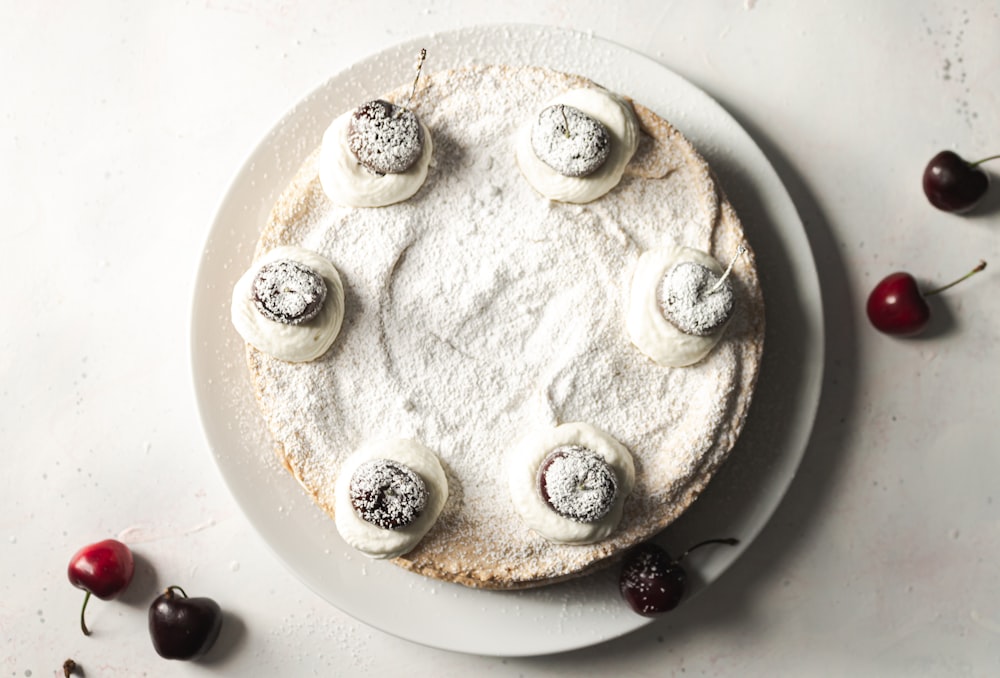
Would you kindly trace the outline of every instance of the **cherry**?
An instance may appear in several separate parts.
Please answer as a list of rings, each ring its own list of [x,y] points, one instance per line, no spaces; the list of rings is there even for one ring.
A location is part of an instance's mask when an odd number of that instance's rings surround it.
[[[379,458],[370,460],[360,465],[352,477],[349,487],[351,502],[355,511],[363,520],[383,529],[392,530],[399,529],[411,524],[421,515],[428,501],[428,489],[422,477],[407,465],[388,459]]]
[[[736,261],[748,250],[741,244],[721,277],[705,266],[691,261],[682,261],[674,265],[663,277],[658,288],[659,306],[665,318],[683,333],[696,336],[708,336],[719,330],[732,317],[735,307],[735,295],[729,279]]]
[[[558,173],[568,177],[581,177],[591,175],[604,164],[610,154],[611,140],[607,129],[602,123],[576,108],[562,104],[555,104],[542,110],[531,129],[530,139],[533,150],[539,159]]]
[[[708,336],[728,321],[734,311],[735,299],[731,283],[723,280],[706,266],[690,261],[683,261],[674,265],[663,278],[659,290],[661,308],[667,320],[684,333],[697,336]]]
[[[411,167],[421,156],[423,145],[423,133],[415,113],[411,110],[377,98],[363,104],[354,111],[351,118],[348,137],[349,148],[361,164],[373,173],[380,175],[402,173]]]
[[[85,546],[75,553],[69,563],[67,572],[70,583],[86,592],[80,615],[81,629],[85,635],[91,635],[84,618],[86,606],[92,594],[103,600],[109,600],[114,598],[128,587],[134,573],[134,561],[132,553],[126,545],[114,539],[108,539]]]
[[[258,311],[268,319],[283,324],[296,325],[308,322],[321,312],[327,293],[325,280],[314,270],[302,263],[289,259],[282,259],[261,266],[252,284],[253,300]]]
[[[941,210],[949,212],[963,212],[972,208],[986,192],[989,184],[989,176],[978,166],[983,162],[999,158],[999,154],[970,163],[951,151],[946,150],[939,153],[932,158],[926,167],[923,176],[923,189],[930,203]]]
[[[414,96],[426,55],[426,49],[421,49],[416,66],[416,73],[407,102],[401,106],[379,99],[368,101],[354,110],[350,121],[348,135],[348,147],[363,167],[380,176],[405,172],[421,157],[423,146],[423,131],[416,115],[409,107]]]
[[[578,445],[563,445],[552,450],[545,458],[539,468],[537,481],[540,494],[544,502],[559,515],[581,523],[597,522],[606,516],[614,505],[618,487],[617,478],[613,469],[601,456],[589,449]]]
[[[212,599],[205,597],[188,597],[185,591],[179,586],[170,586],[151,603],[148,616],[148,627],[154,648],[161,657],[168,659],[190,660],[200,658],[212,647],[219,635],[222,623],[222,614],[220,606]],[[175,592],[181,593],[179,598]]]
[[[912,336],[920,333],[925,329],[930,319],[930,309],[925,298],[937,294],[955,285],[985,268],[987,262],[981,261],[976,267],[960,278],[950,283],[927,292],[921,292],[913,276],[906,272],[895,272],[882,279],[871,292],[868,298],[866,309],[869,320],[875,328],[884,333],[900,336]]]
[[[636,547],[627,555],[619,580],[619,586],[622,596],[634,611],[640,615],[652,617],[674,609],[680,602],[686,592],[687,574],[681,563],[691,552],[706,545],[717,544],[736,545],[738,540],[730,538],[707,540],[692,546],[677,559],[673,559],[664,549],[650,542],[644,543]]]

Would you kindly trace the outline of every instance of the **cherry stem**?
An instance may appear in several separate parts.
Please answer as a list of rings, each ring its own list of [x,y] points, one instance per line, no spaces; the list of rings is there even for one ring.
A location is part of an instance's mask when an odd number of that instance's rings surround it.
[[[173,585],[167,588],[166,591],[167,594],[172,595],[174,590],[179,591],[184,598],[189,598],[184,589],[179,586]]]
[[[932,296],[948,289],[954,286],[986,268],[986,262],[982,259],[977,266],[963,276],[945,285],[924,293],[924,296]]]
[[[675,560],[679,562],[688,556],[691,552],[704,546],[715,544],[734,545],[738,544],[739,540],[735,538],[723,538],[719,539],[712,539],[701,542],[687,549],[680,557]]]
[[[86,625],[85,620],[85,610],[91,596],[92,595],[90,591],[86,591],[86,593],[83,604],[81,608],[80,619],[80,623],[82,631],[85,636],[91,635],[91,633]]]
[[[568,118],[566,114],[566,110],[564,106],[559,108],[562,115],[564,122],[564,135],[567,139],[571,137]]]
[[[969,167],[975,167],[985,162],[992,161],[990,160],[1000,159],[1000,154],[987,157],[974,162],[969,163]]]
[[[72,674],[76,673],[77,666],[76,662],[72,659],[67,659],[63,664],[62,669],[63,667],[64,678],[70,678]]]
[[[745,246],[739,245],[736,253],[733,257],[724,273],[714,286],[707,291],[707,295],[716,291],[724,282],[731,272],[737,259],[746,252]]]
[[[415,95],[423,64],[426,58],[427,52],[426,48],[421,48],[416,66],[416,72],[409,97],[404,108],[409,108],[411,101]]]

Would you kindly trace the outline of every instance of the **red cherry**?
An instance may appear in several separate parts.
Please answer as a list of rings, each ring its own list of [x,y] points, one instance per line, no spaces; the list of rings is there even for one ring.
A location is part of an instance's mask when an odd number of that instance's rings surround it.
[[[905,272],[895,272],[886,277],[878,283],[869,296],[866,310],[871,323],[879,330],[885,333],[904,336],[917,334],[925,328],[930,318],[930,309],[913,276]]]
[[[67,572],[70,583],[86,592],[80,616],[81,629],[85,635],[91,635],[84,618],[86,606],[92,594],[103,600],[111,600],[127,588],[134,574],[134,561],[132,553],[126,545],[114,539],[108,539],[84,546],[71,558]]]
[[[948,289],[985,268],[987,263],[983,261],[964,276],[948,284],[925,293],[921,292],[913,276],[905,272],[895,272],[882,279],[871,292],[867,301],[866,309],[869,320],[875,328],[884,333],[900,336],[913,336],[923,331],[929,322],[931,313],[925,298]]]

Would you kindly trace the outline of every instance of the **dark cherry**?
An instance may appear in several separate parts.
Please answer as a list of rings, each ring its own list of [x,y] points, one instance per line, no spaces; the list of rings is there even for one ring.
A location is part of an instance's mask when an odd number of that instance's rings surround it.
[[[949,212],[964,212],[975,206],[986,192],[989,184],[989,176],[979,167],[981,163],[998,158],[1000,155],[990,157],[974,162],[968,162],[954,152],[947,150],[936,154],[926,166],[923,176],[923,190],[931,204],[941,210]]]
[[[154,648],[160,656],[169,659],[188,660],[200,658],[212,647],[219,635],[223,618],[220,606],[212,599],[205,597],[189,597],[180,586],[170,586],[151,603],[148,615],[148,627]]]
[[[563,445],[552,450],[540,464],[537,479],[539,492],[547,505],[560,515],[578,522],[589,523],[602,519],[612,509],[617,493],[617,478],[614,471],[601,456],[589,449],[578,445]]]
[[[365,168],[379,175],[402,173],[409,169],[421,155],[423,147],[423,132],[414,111],[380,99],[365,102],[353,112],[348,133],[348,144],[351,151]]]
[[[327,293],[326,283],[322,276],[306,265],[290,259],[282,259],[262,265],[253,282],[252,288],[254,304],[260,313],[270,320],[283,324],[296,325],[307,322],[315,317],[322,309]]]
[[[955,281],[927,292],[922,292],[913,276],[906,272],[895,272],[882,279],[873,289],[868,298],[866,306],[867,316],[874,327],[884,333],[899,336],[913,336],[922,332],[929,323],[931,312],[925,298],[939,293],[955,285],[985,268],[987,262],[981,261],[974,269]]]
[[[134,559],[131,551],[126,545],[116,539],[108,539],[85,546],[75,553],[69,562],[67,573],[70,584],[87,592],[86,593],[80,615],[80,624],[84,635],[91,635],[85,623],[85,610],[92,594],[103,600],[113,599],[127,588],[131,581],[134,573]]]
[[[682,332],[694,336],[707,336],[713,334],[729,321],[735,310],[735,293],[729,279],[736,262],[747,250],[743,245],[739,245],[735,254],[721,276],[702,264],[691,261],[681,261],[672,266],[661,279],[657,294],[658,302],[664,318]]]
[[[683,261],[673,266],[662,279],[659,291],[660,307],[666,319],[683,333],[696,336],[709,336],[727,322],[734,312],[735,298],[731,283],[699,263]]]
[[[530,139],[534,153],[543,162],[557,172],[567,177],[583,177],[594,173],[605,163],[610,153],[611,142],[609,133],[602,123],[576,108],[562,104],[555,104],[544,109],[540,112],[531,129]]]
[[[687,586],[687,574],[681,563],[691,552],[706,545],[715,544],[736,545],[738,540],[729,538],[708,540],[691,547],[675,560],[662,548],[650,542],[641,544],[633,549],[627,554],[619,581],[620,592],[631,608],[640,615],[653,617],[676,608],[684,596]]]
[[[424,480],[410,467],[390,459],[374,459],[361,464],[354,473],[351,479],[349,492],[353,508],[362,519],[382,529],[400,529],[412,523],[421,515],[428,501],[428,491]]]

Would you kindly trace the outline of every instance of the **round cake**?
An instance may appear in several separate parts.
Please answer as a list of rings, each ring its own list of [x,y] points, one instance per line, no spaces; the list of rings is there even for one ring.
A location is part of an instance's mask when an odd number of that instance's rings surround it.
[[[348,510],[335,491],[345,466],[359,450],[403,439],[436,456],[448,486],[437,520],[392,562],[421,574],[474,587],[513,589],[553,583],[591,571],[662,530],[693,502],[732,448],[743,425],[758,373],[764,333],[763,302],[753,254],[738,218],[702,157],[666,120],[618,92],[639,123],[637,147],[616,184],[602,196],[581,203],[554,201],[539,193],[520,167],[516,149],[526,124],[566,91],[601,88],[585,78],[534,67],[478,66],[433,73],[380,98],[412,109],[426,131],[430,164],[412,196],[382,207],[349,207],[331,201],[321,179],[321,150],[311,153],[275,205],[257,246],[256,261],[281,248],[299,248],[317,253],[334,265],[342,291],[342,323],[331,347],[314,359],[294,362],[277,358],[247,343],[246,355],[253,387],[283,463],[326,513]],[[507,481],[525,439],[577,422],[602,433],[631,457],[626,495],[613,512],[616,522],[591,543],[566,543],[542,535],[526,522]],[[708,355],[684,367],[665,366],[639,349],[627,330],[634,275],[643,253],[689,247],[731,266],[732,316]],[[577,439],[567,438],[565,449],[575,454]],[[591,468],[584,454],[576,467]]]

